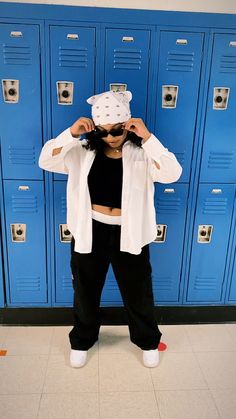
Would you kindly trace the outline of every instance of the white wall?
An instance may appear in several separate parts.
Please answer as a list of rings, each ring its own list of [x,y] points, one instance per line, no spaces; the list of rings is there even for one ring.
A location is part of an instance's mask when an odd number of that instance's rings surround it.
[[[1,2],[10,2],[44,4],[71,5],[97,7],[113,7],[120,8],[141,9],[158,10],[181,11],[206,12],[219,13],[225,13],[236,14],[236,0],[98,0],[41,0],[4,0]]]

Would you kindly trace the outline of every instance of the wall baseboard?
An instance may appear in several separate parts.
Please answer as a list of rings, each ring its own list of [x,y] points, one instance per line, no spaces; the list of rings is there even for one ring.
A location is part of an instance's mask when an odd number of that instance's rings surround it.
[[[155,307],[157,323],[165,325],[172,324],[182,324],[227,323],[236,322],[236,306],[190,306],[186,307],[168,306]],[[60,308],[55,307],[51,308],[0,308],[0,325],[29,326],[58,326],[73,325],[73,309],[70,307],[64,307]],[[102,325],[127,325],[127,317],[124,307],[100,307],[100,317]]]

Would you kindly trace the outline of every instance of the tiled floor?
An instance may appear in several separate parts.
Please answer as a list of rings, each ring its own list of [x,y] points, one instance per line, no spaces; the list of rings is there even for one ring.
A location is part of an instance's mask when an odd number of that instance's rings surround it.
[[[236,419],[236,324],[210,324],[208,325],[197,325],[159,326],[162,333],[162,341],[168,345],[166,352],[160,352],[160,363],[158,367],[150,369],[142,366],[142,351],[129,341],[128,326],[101,326],[99,343],[89,350],[88,363],[81,369],[70,368],[69,357],[70,348],[68,334],[73,326],[53,327],[26,327],[0,326],[0,349],[7,349],[6,356],[0,356],[0,419],[55,419],[152,419],[156,418],[167,419]]]

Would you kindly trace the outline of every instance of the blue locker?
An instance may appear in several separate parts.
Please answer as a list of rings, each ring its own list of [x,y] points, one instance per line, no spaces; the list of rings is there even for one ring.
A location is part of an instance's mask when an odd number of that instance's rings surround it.
[[[33,306],[39,304],[44,304],[48,302],[47,286],[46,257],[45,223],[44,204],[44,189],[43,182],[27,181],[20,181],[4,180],[4,202],[6,218],[6,230],[7,244],[8,262],[9,282],[6,287],[7,295],[7,303],[9,306],[13,305]]]
[[[126,85],[124,90],[130,90],[133,95],[131,106],[132,115],[140,118],[146,119],[147,93],[148,80],[150,45],[150,31],[146,30],[120,29],[106,29],[105,74],[105,90],[109,90],[113,87],[110,85],[118,85],[117,88],[123,90],[119,85],[120,84]]]
[[[71,234],[67,227],[66,220],[66,212],[67,208],[66,197],[66,181],[58,181],[54,183],[54,227],[55,231],[54,235],[55,263],[55,302],[64,304],[68,303],[72,303],[73,297],[72,275],[70,266],[71,242]]]
[[[4,291],[3,287],[4,279],[3,275],[2,256],[2,250],[0,245],[0,307],[4,307]]]
[[[184,239],[186,212],[188,193],[188,184],[183,184],[173,183],[169,185],[156,184],[155,193],[155,200],[157,227],[157,240],[150,244],[150,259],[152,266],[152,272],[154,299],[156,304],[166,302],[175,303],[179,302],[180,292],[181,267]]]
[[[91,106],[87,104],[86,99],[94,93],[95,89],[95,28],[91,28],[75,26],[50,26],[50,44],[51,96],[51,105],[52,137],[55,137],[67,127],[73,124],[79,117],[84,116],[91,117]],[[54,179],[61,180],[65,180],[67,176],[60,174],[54,174]]]
[[[235,248],[233,255],[233,271],[231,281],[229,297],[229,301],[236,301],[236,250]]]
[[[39,33],[39,29],[37,25],[8,24],[1,23],[0,28],[0,43],[1,47],[0,62],[0,69],[2,82],[2,86],[0,94],[1,134],[2,170],[4,179],[43,179],[43,174],[37,164],[42,142],[41,89]]]
[[[200,81],[201,65],[204,34],[200,33],[161,31],[160,39],[159,58],[158,78],[156,119],[155,128],[155,132],[157,136],[176,156],[183,169],[183,173],[180,181],[185,182],[189,181],[194,140]]]
[[[200,180],[202,182],[212,182],[231,183],[236,182],[236,144],[235,140],[236,126],[235,110],[236,106],[236,77],[235,73],[236,51],[236,34],[214,34],[214,41],[210,82],[209,86],[206,118]]]
[[[186,301],[190,303],[221,303],[223,298],[224,276],[229,237],[231,228],[232,217],[235,189],[235,185],[213,184],[200,184],[199,188],[197,205],[191,253],[191,261],[188,285],[186,296]]]

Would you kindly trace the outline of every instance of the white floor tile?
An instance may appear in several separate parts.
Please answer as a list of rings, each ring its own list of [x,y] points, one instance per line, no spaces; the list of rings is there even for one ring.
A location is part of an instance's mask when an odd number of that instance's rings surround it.
[[[71,347],[69,339],[69,333],[72,328],[72,326],[55,326],[53,332],[51,343],[51,345],[50,354],[57,355],[68,352],[68,351]]]
[[[4,349],[3,346],[5,346],[5,340],[10,330],[10,327],[8,326],[0,325],[0,346],[3,350]]]
[[[98,393],[75,393],[71,392],[68,394],[61,393],[59,394],[43,394],[40,404],[38,419],[99,419],[99,400]]]
[[[99,353],[126,353],[133,352],[134,348],[130,340],[128,326],[118,326],[101,326],[99,336]]]
[[[186,325],[185,328],[187,334],[194,351],[199,352],[204,352],[229,351],[236,350],[236,340],[234,341],[224,324],[205,324],[201,325]]]
[[[122,391],[120,392],[129,391],[153,391],[153,387],[149,369],[145,367],[141,364],[141,354],[136,354],[136,356],[132,354],[124,354],[126,353],[119,354],[101,353],[99,356],[99,373],[100,391],[105,392]]]
[[[0,357],[0,394],[29,393],[42,393],[43,382],[46,370],[47,360],[47,355],[20,355],[18,356],[8,356]]]
[[[216,419],[220,419],[218,412],[213,399],[209,390],[189,390],[181,391],[175,390],[177,391],[160,391],[156,392],[159,410],[161,415],[161,419]]]
[[[235,388],[231,389],[211,389],[211,392],[221,416],[224,419],[235,419],[236,417],[236,405]]]
[[[14,395],[8,394],[10,395],[0,395],[0,415],[1,419],[36,419],[38,411],[41,394]]]
[[[44,386],[43,389],[43,393],[59,393],[82,392],[94,392],[98,391],[98,354],[90,350],[88,354],[88,362],[84,367],[80,368],[72,368],[69,364],[69,350],[67,356],[61,355],[50,355],[47,368]]]
[[[236,323],[233,324],[233,323],[229,324],[226,324],[224,325],[226,329],[230,334],[233,340],[236,342]]]
[[[145,419],[151,419],[160,418],[155,397],[155,393],[153,392],[114,392],[100,393],[100,419]]]
[[[11,326],[8,332],[4,339],[4,345],[7,349],[9,355],[46,355],[49,353],[53,331],[53,327],[40,326],[36,327],[26,326]]]
[[[209,388],[216,389],[228,389],[232,388],[236,389],[236,352],[210,352],[202,353],[200,352],[195,354],[197,358],[203,374],[208,384]]]
[[[162,334],[161,341],[165,343],[167,347],[168,352],[192,352],[192,348],[186,332],[185,327],[184,325],[164,325],[159,327]]]
[[[151,373],[155,389],[158,390],[176,390],[199,389],[206,389],[207,385],[203,375],[194,354],[190,353],[176,353],[160,352],[160,361],[159,365],[155,368],[151,368]]]

